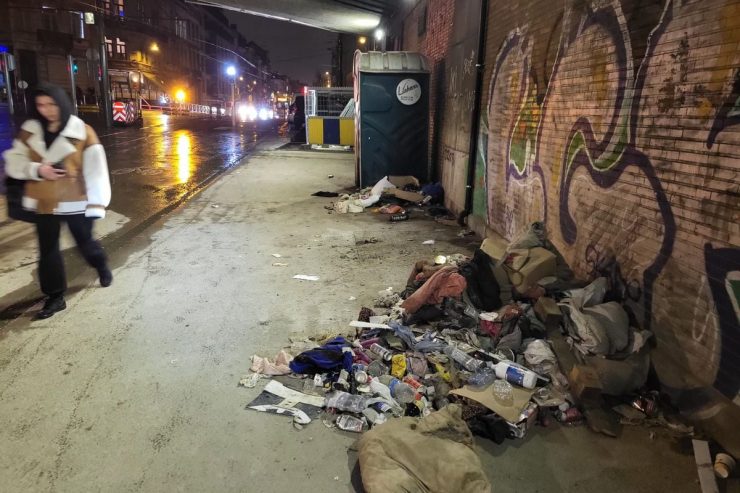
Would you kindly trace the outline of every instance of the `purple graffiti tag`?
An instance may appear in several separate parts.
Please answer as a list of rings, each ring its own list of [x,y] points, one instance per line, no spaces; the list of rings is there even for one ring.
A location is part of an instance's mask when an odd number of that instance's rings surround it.
[[[704,249],[706,274],[718,316],[721,338],[721,349],[720,364],[714,386],[723,394],[732,400],[740,391],[740,365],[738,365],[736,355],[740,353],[740,326],[735,308],[726,284],[728,273],[735,271],[740,271],[740,248],[715,248],[707,242]],[[733,295],[737,298],[737,290]],[[740,283],[736,279],[733,283]]]

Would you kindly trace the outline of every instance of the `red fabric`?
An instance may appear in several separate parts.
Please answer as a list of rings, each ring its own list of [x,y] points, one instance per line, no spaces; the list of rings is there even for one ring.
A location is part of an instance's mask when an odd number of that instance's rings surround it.
[[[449,297],[459,298],[467,287],[465,278],[457,272],[457,268],[452,266],[447,266],[434,273],[421,287],[404,301],[401,306],[409,313],[414,313],[420,309],[423,305],[430,304],[438,304],[442,302],[444,298]]]

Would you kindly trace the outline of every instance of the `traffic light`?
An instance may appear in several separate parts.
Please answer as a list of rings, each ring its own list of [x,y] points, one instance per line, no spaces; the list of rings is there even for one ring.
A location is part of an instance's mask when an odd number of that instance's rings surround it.
[[[73,73],[76,75],[78,72],[78,64],[76,60],[73,60]]]

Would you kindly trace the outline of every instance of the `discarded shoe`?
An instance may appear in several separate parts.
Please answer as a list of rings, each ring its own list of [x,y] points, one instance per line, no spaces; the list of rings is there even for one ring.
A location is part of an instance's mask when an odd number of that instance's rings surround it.
[[[112,272],[107,267],[98,271],[100,283],[102,287],[107,287],[111,285],[113,280]]]
[[[38,319],[46,319],[52,316],[56,313],[65,309],[66,309],[66,302],[62,296],[57,296],[48,298],[45,303],[43,308],[37,314],[35,318]]]

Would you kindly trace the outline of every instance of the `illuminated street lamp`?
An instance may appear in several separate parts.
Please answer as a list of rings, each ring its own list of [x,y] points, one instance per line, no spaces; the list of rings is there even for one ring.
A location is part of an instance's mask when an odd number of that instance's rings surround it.
[[[379,28],[375,31],[374,35],[375,39],[375,46],[377,50],[377,45],[379,41],[381,44],[381,50],[385,52],[385,34],[384,30]]]
[[[156,42],[153,42],[150,46],[150,51],[154,53],[157,53],[161,50]]]
[[[175,96],[176,100],[181,104],[184,102],[185,98],[185,92],[182,90],[177,90]]]
[[[232,107],[231,111],[232,121],[232,126],[235,127],[236,125],[236,118],[235,97],[235,93],[236,69],[232,64],[226,68],[226,74],[232,78]]]
[[[364,36],[360,36],[358,39],[358,43],[362,45],[365,45],[367,41],[367,38]]]

